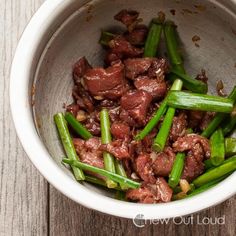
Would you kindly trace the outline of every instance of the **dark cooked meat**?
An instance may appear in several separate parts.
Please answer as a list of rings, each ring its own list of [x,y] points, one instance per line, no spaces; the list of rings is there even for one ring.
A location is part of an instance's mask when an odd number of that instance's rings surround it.
[[[76,86],[74,86],[72,94],[76,102],[80,107],[81,108],[89,112],[93,112],[94,110],[94,100],[89,94],[83,87],[82,85],[78,83]]]
[[[94,113],[90,113],[90,114],[85,122],[85,127],[89,130],[92,135],[99,136],[100,134],[101,129],[100,131],[99,113],[97,112],[92,112]]]
[[[152,164],[151,161],[152,161],[149,154],[140,154],[136,160],[135,161],[136,167],[136,171],[138,175],[139,175],[142,180],[148,183],[155,183],[156,181],[151,165]]]
[[[125,76],[128,78],[133,80],[134,79],[139,76],[145,74],[143,73],[147,72],[151,65],[153,60],[152,58],[132,58],[124,61],[125,69]]]
[[[121,97],[127,89],[127,85],[125,80],[124,77],[123,65],[119,62],[111,66],[106,69],[102,68],[98,68],[88,69],[85,74],[84,76],[84,80],[86,87],[91,95],[96,97],[97,96],[102,97],[100,98],[116,99]]]
[[[118,139],[108,144],[104,144],[100,146],[100,150],[105,151],[111,154],[118,159],[123,160],[121,159],[126,159],[130,158],[130,152],[129,154],[128,144],[126,140]]]
[[[146,117],[148,108],[152,100],[152,96],[148,93],[144,91],[138,90],[134,91],[130,91],[123,95],[121,99],[121,108],[140,125],[141,123],[141,125],[145,124]]]
[[[144,184],[138,189],[131,189],[127,191],[126,195],[127,199],[131,199],[130,200],[142,203],[150,203],[148,204],[154,203],[167,202],[171,201],[172,196],[173,192],[171,188],[168,185],[164,178],[157,178],[156,183],[154,184]]]
[[[114,55],[116,55],[117,58],[121,59],[128,58],[132,58],[141,56],[143,52],[143,49],[139,48],[138,48],[134,46],[122,36],[117,36],[109,42],[109,46],[111,50],[109,53],[110,54],[114,54],[112,57],[113,61],[112,59],[113,62],[115,57]],[[107,59],[106,61],[108,61]]]
[[[151,153],[152,151],[152,149],[153,141],[157,133],[155,128],[152,132],[151,132],[146,136],[144,138],[141,142],[142,148],[144,152]]]
[[[124,139],[130,136],[130,127],[126,124],[119,122],[114,122],[111,126],[111,133],[113,137],[113,138],[118,139]]]
[[[125,38],[133,45],[143,45],[145,42],[148,32],[148,28],[144,25],[137,25],[131,32],[127,32],[125,35]]]
[[[171,141],[175,141],[180,137],[184,136],[186,131],[186,129],[188,125],[187,119],[187,115],[183,112],[181,112],[178,116],[174,117],[171,128],[169,137]]]
[[[201,123],[200,123],[199,127],[202,131],[205,130],[214,117],[215,115],[215,113],[213,112],[206,112],[202,119]]]
[[[117,14],[114,16],[114,19],[121,22],[126,26],[128,27],[129,26],[135,22],[138,18],[139,17],[139,13],[136,11],[132,10],[128,10],[124,9],[125,10],[122,10]]]
[[[134,83],[135,87],[139,90],[142,90],[147,92],[150,93],[153,98],[154,99],[159,100],[163,98],[166,94],[167,88],[166,83],[164,79],[150,79],[146,76],[142,76],[137,78]]]
[[[174,151],[177,152],[182,152],[186,151],[193,150],[196,145],[199,144],[201,145],[201,147],[204,151],[205,157],[208,158],[210,157],[210,149],[209,140],[205,138],[202,136],[195,134],[188,134],[183,137],[179,137],[175,143],[173,145]]]
[[[74,65],[73,68],[73,78],[76,84],[80,83],[81,82],[81,78],[83,77],[85,73],[88,69],[92,68],[91,65],[90,65],[85,57],[80,58]]]
[[[80,108],[81,107],[77,104],[73,103],[67,106],[66,107],[66,111],[71,113],[72,114],[76,117],[77,114]]]
[[[155,174],[159,176],[166,177],[168,177],[172,169],[173,164],[175,159],[175,154],[172,149],[173,148],[168,147],[166,148],[165,148],[164,152],[161,152],[157,154],[155,159],[153,162],[152,166],[154,173]]]
[[[165,74],[169,71],[168,70],[169,67],[167,62],[165,58],[159,59],[155,58],[155,60],[154,58],[151,66],[148,71],[148,76],[151,78],[156,78],[163,79],[165,78]]]
[[[96,167],[100,168],[104,168],[103,158],[102,155],[102,151],[99,150],[101,143],[99,138],[93,137],[86,141],[83,140],[78,138],[73,139],[73,141],[76,151],[79,156],[80,160],[84,163],[89,164]]]
[[[200,111],[189,111],[188,114],[189,127],[192,128],[198,128],[200,123],[201,123],[204,115],[204,112]]]
[[[203,173],[204,169],[204,165],[202,161],[198,161],[195,156],[192,155],[192,153],[189,153],[186,158],[185,160],[185,164],[182,176],[182,177],[180,178],[185,179],[190,182],[192,181],[196,178]]]

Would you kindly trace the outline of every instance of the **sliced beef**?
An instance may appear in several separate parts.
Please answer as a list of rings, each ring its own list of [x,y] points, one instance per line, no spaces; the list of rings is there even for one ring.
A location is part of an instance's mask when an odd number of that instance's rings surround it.
[[[153,162],[152,167],[154,172],[157,176],[168,177],[172,169],[173,164],[175,159],[175,154],[172,149],[171,147],[166,147],[168,148],[165,148],[164,152],[162,152],[158,153],[154,161]]]
[[[87,70],[84,76],[84,80],[86,87],[91,95],[94,96],[98,96],[103,98],[114,99],[120,98],[127,89],[127,85],[125,80],[124,79],[124,75],[123,66],[121,63],[117,63],[105,69],[103,68],[95,68]]]
[[[72,114],[76,117],[77,114],[80,108],[81,107],[77,104],[73,103],[67,106],[66,107],[66,111],[71,113]]]
[[[191,150],[194,151],[193,149],[194,149],[197,144],[200,144],[200,147],[203,149],[205,157],[208,158],[210,157],[210,149],[209,140],[205,138],[202,136],[195,134],[188,134],[183,137],[179,137],[175,143],[173,145],[174,151],[177,152],[182,152]]]
[[[157,133],[156,129],[155,129],[153,130],[149,133],[149,134],[145,136],[141,142],[142,148],[143,146],[143,151],[149,153],[153,152],[152,151],[152,149],[153,141]]]
[[[78,83],[76,86],[74,86],[72,94],[76,102],[80,107],[80,108],[85,110],[89,112],[93,112],[95,108],[94,109],[94,105],[95,101],[94,100],[84,88],[81,84]]]
[[[146,120],[147,111],[150,104],[152,100],[152,96],[148,93],[144,91],[138,90],[134,91],[131,91],[122,96],[121,101],[121,108],[132,118],[140,125],[144,125]]]
[[[214,118],[215,114],[214,112],[206,112],[202,119],[202,120],[199,126],[202,131],[205,130],[212,120]]]
[[[200,175],[204,172],[204,166],[203,162],[197,160],[195,156],[190,152],[187,156],[185,160],[185,164],[182,176],[182,177],[180,178],[185,179],[189,182],[191,182]]]
[[[118,14],[117,13],[114,17],[115,20],[119,21],[124,24],[124,25],[128,27],[129,26],[135,22],[138,18],[139,17],[139,13],[136,11],[132,10],[128,10],[124,9],[125,10],[121,10]]]
[[[137,77],[146,73],[150,67],[153,61],[153,59],[151,58],[131,58],[124,61],[125,69],[125,73],[126,77],[133,80],[134,79]]]
[[[183,112],[181,112],[178,116],[174,117],[169,137],[171,141],[175,141],[180,137],[184,136],[186,131],[186,129],[188,125],[187,119],[187,115]]]
[[[115,58],[121,59],[138,57],[142,55],[144,49],[138,48],[134,46],[122,36],[117,36],[109,42],[109,46],[111,50],[110,49],[109,54],[110,60],[106,59],[106,61],[114,61]]]
[[[104,144],[100,146],[100,150],[105,151],[111,154],[115,157],[120,160],[125,159],[131,158],[130,157],[130,152],[129,154],[128,144],[126,140],[118,139],[108,144]]]
[[[151,66],[148,71],[148,76],[151,78],[156,78],[163,79],[165,78],[165,74],[169,71],[168,70],[169,67],[167,62],[166,59],[159,59],[155,58],[155,60],[154,58]]]
[[[136,166],[136,171],[138,175],[139,175],[141,179],[148,183],[155,183],[156,181],[151,165],[151,161],[152,161],[149,154],[142,154],[138,156],[139,157],[135,160]]]
[[[142,90],[147,92],[150,93],[153,98],[153,99],[158,100],[162,99],[165,95],[167,91],[167,88],[166,83],[164,79],[150,79],[146,76],[142,76],[137,78],[134,83],[135,87],[139,90]]]
[[[102,155],[102,151],[99,150],[99,148],[101,144],[100,140],[101,139],[93,137],[95,138],[90,138],[89,140],[85,141],[79,138],[73,139],[73,141],[76,151],[79,156],[81,161],[84,163],[100,168],[104,168],[103,158]]]
[[[87,70],[92,68],[91,65],[90,65],[85,57],[80,58],[78,61],[77,61],[73,67],[73,78],[76,84],[77,84],[81,82],[81,78],[83,77]]]
[[[144,184],[138,189],[131,189],[127,191],[126,195],[127,199],[131,199],[130,200],[142,203],[154,203],[167,202],[171,201],[172,196],[173,192],[171,188],[168,185],[164,178],[157,178],[156,183],[154,184]]]
[[[202,121],[204,114],[204,112],[200,111],[189,111],[188,114],[189,127],[192,128],[198,128],[200,124]]]
[[[92,135],[99,136],[101,131],[100,128],[99,114],[96,110],[95,112],[90,113],[86,120],[84,126],[85,124],[85,127],[89,130]]]
[[[130,136],[130,127],[126,124],[119,122],[114,122],[111,126],[111,133],[113,137],[113,138],[118,139],[124,139]]]
[[[148,32],[148,30],[147,26],[143,25],[137,25],[131,32],[127,32],[125,35],[125,38],[133,45],[144,45]]]

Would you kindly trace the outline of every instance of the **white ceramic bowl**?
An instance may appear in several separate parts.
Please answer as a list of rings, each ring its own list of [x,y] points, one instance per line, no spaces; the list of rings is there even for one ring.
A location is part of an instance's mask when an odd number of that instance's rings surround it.
[[[189,199],[162,204],[149,205],[124,202],[112,199],[110,193],[88,184],[80,184],[75,181],[69,170],[60,164],[62,152],[53,122],[53,114],[62,110],[63,101],[68,103],[72,84],[71,75],[71,65],[81,56],[85,55],[94,64],[101,64],[102,51],[97,42],[101,28],[108,28],[118,24],[112,20],[112,16],[121,9],[130,8],[138,10],[146,23],[160,10],[164,11],[168,17],[176,21],[186,53],[186,67],[190,73],[195,74],[204,66],[209,75],[212,92],[217,80],[223,78],[228,92],[235,82],[236,42],[234,32],[236,25],[236,0],[219,1],[184,1],[162,0],[158,1],[154,0],[144,1],[140,0],[98,0],[94,1],[80,0],[49,0],[44,3],[31,20],[24,32],[17,48],[12,66],[10,86],[10,96],[12,113],[18,136],[24,148],[30,159],[43,176],[56,188],[71,199],[89,208],[120,217],[132,218],[138,214],[143,214],[145,218],[156,219],[180,216],[192,213],[217,204],[225,200],[235,194],[236,172],[212,189]],[[200,48],[195,47],[191,39],[194,34],[201,35]],[[170,14],[171,8],[176,10],[176,16]],[[33,91],[33,107],[31,96]],[[197,4],[205,7],[193,6]],[[36,88],[32,90],[32,86]]]

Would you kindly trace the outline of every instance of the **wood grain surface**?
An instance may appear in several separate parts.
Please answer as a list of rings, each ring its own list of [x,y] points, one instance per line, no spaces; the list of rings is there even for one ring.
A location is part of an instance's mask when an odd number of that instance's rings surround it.
[[[21,146],[17,138],[12,121],[9,106],[9,77],[12,58],[19,38],[24,28],[34,13],[43,2],[43,0],[0,0],[0,53],[1,57],[0,72],[0,155],[0,236],[19,235],[50,235],[54,236],[93,235],[168,235],[218,235],[231,236],[236,235],[236,196],[217,206],[193,215],[191,223],[187,224],[189,218],[185,218],[186,222],[181,224],[178,219],[174,224],[173,219],[164,225],[159,222],[147,223],[144,228],[139,228],[134,225],[131,220],[122,219],[105,215],[83,207],[68,199],[47,183],[45,179],[41,176],[28,159]],[[215,224],[203,224],[204,217],[209,217],[214,221],[216,217],[225,217],[225,222],[223,225]]]

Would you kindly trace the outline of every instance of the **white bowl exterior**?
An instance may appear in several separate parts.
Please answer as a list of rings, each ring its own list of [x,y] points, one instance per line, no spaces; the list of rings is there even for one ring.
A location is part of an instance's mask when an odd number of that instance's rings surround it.
[[[37,133],[32,114],[32,109],[29,96],[29,83],[34,75],[40,55],[48,40],[48,35],[52,35],[57,27],[69,16],[73,13],[75,5],[81,6],[88,1],[67,0],[55,0],[53,1],[47,0],[36,13],[25,30],[17,48],[12,65],[10,87],[10,98],[12,114],[18,136],[27,154],[34,165],[47,180],[56,188],[64,194],[75,201],[87,207],[109,214],[121,217],[132,218],[139,214],[143,214],[146,219],[157,219],[175,217],[190,214],[219,203],[225,200],[235,194],[236,172],[215,187],[201,194],[191,198],[164,204],[163,203],[154,205],[132,203],[115,200],[92,191],[77,182],[65,174],[55,163],[49,154]],[[236,0],[230,0],[228,4],[236,4]]]

